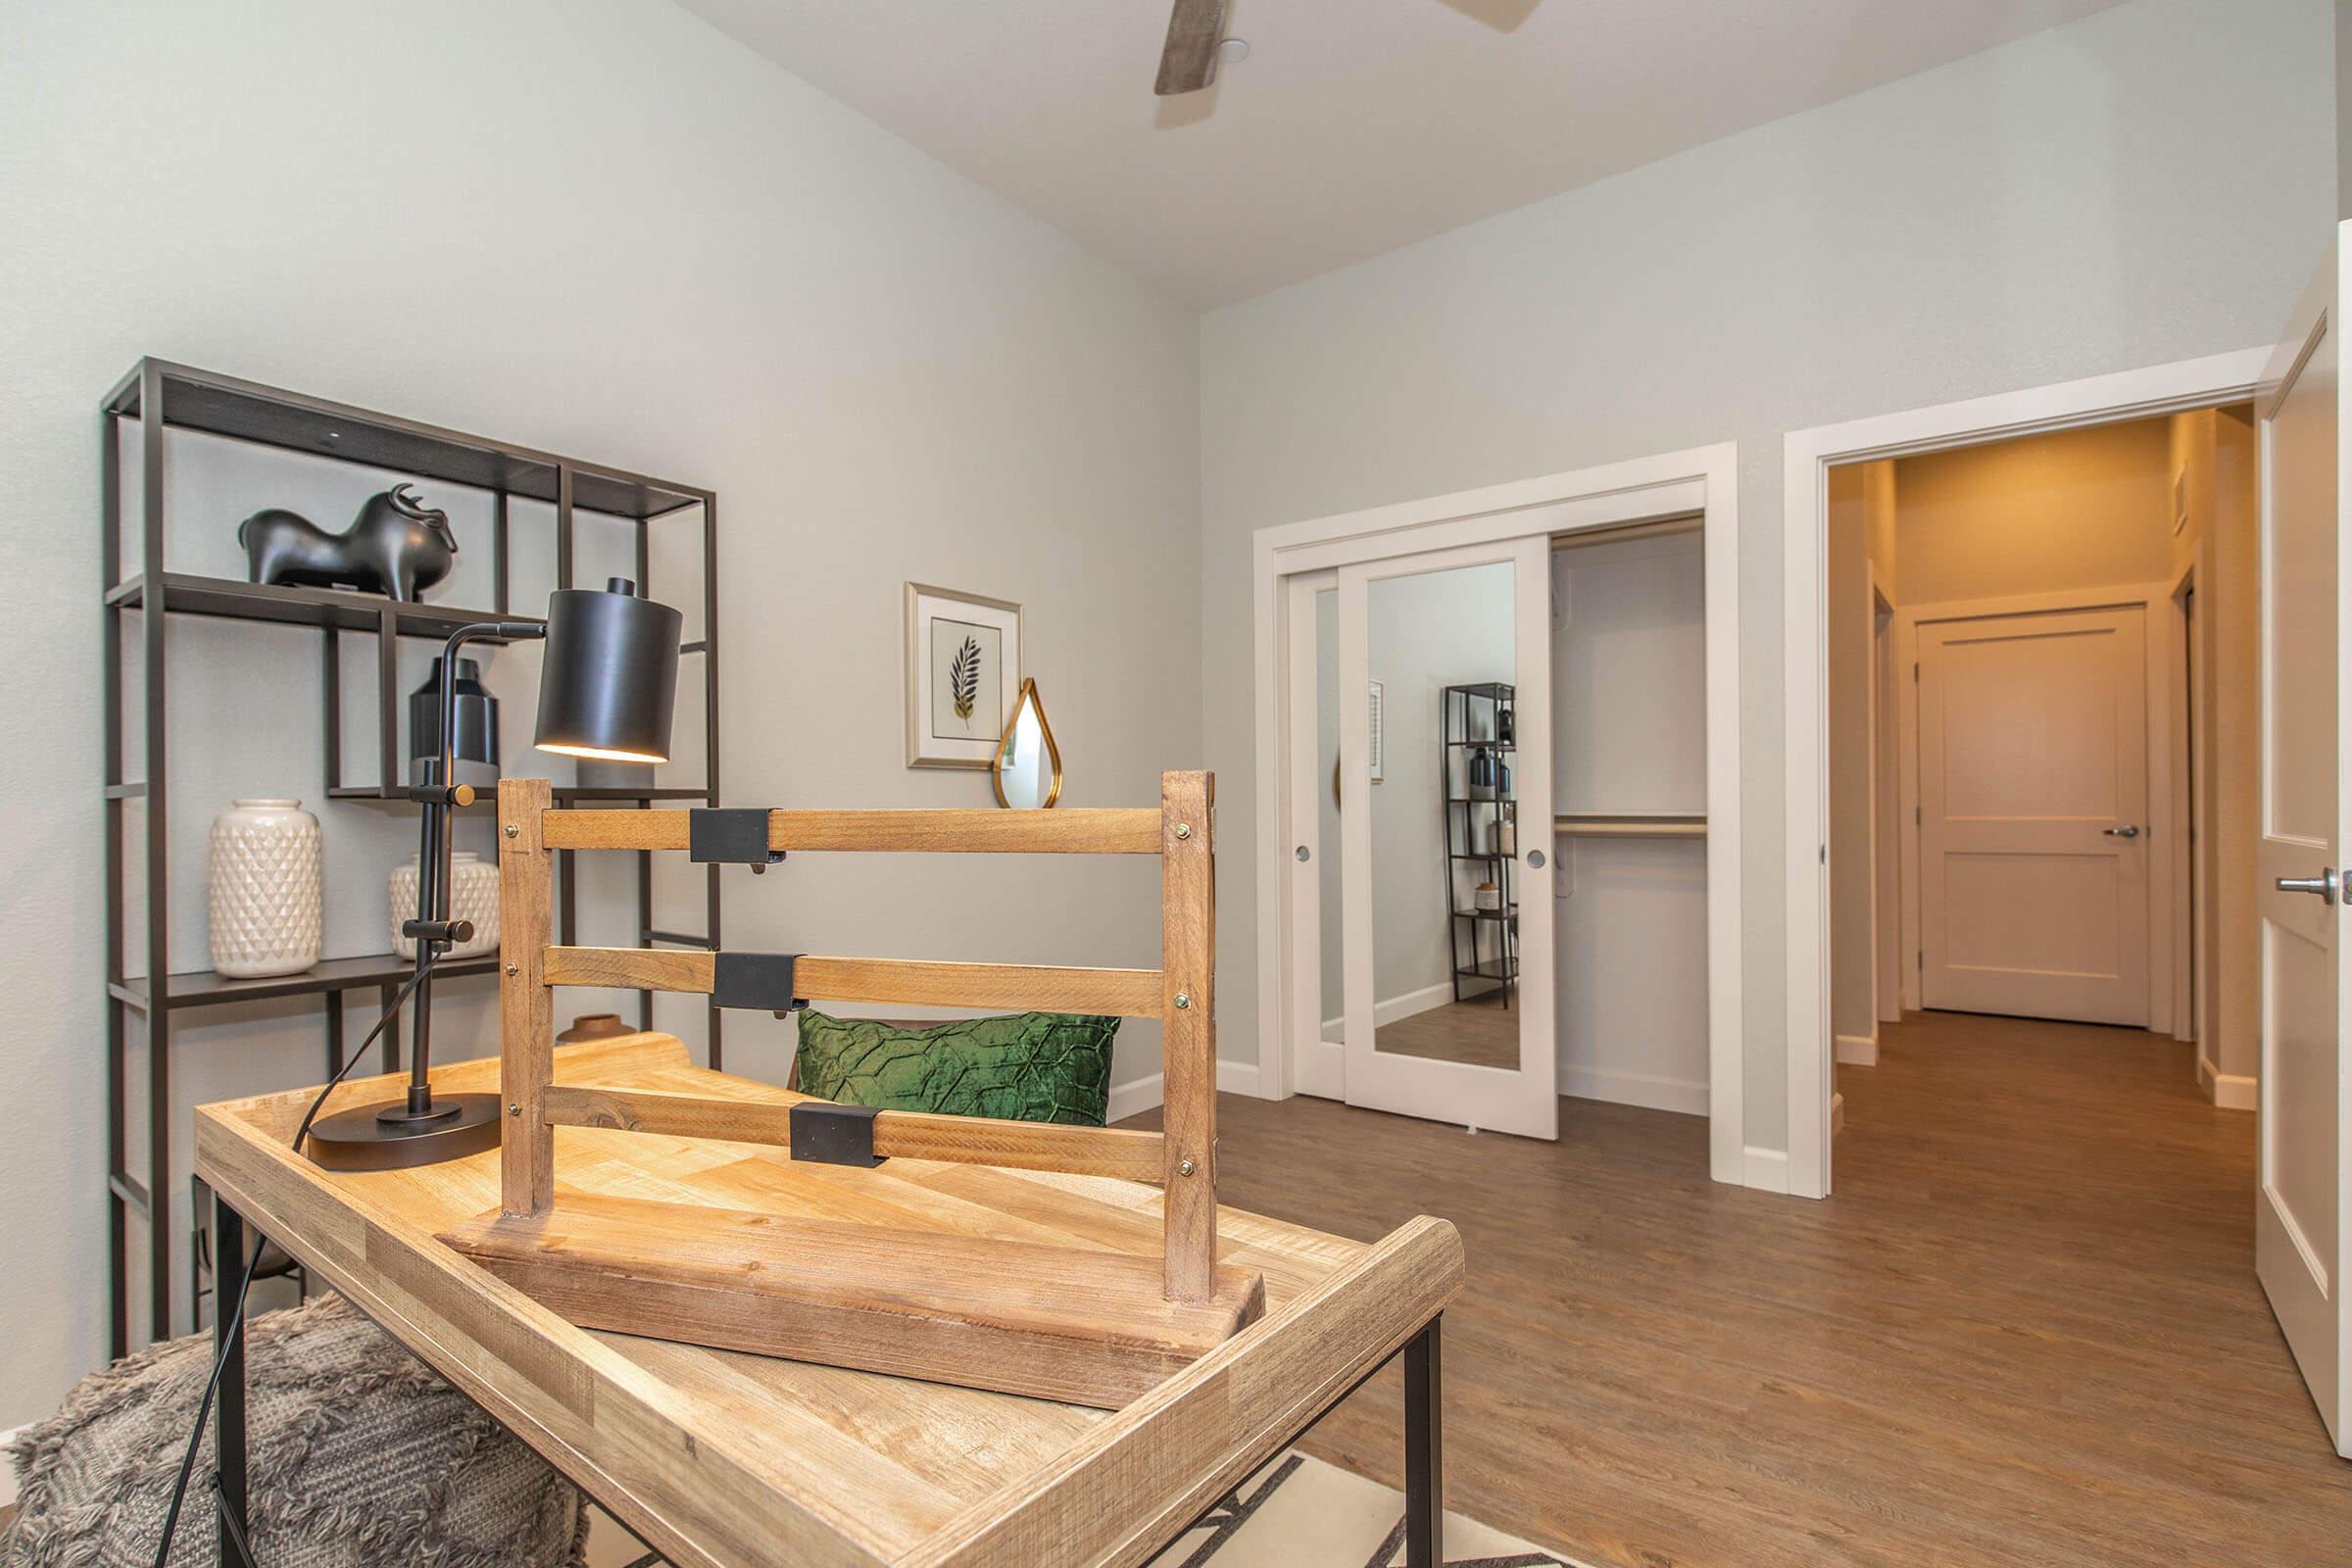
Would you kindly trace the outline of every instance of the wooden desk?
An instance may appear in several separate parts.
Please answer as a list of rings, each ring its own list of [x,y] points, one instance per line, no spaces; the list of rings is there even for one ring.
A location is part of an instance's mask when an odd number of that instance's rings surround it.
[[[1370,1246],[1229,1209],[1219,1215],[1221,1258],[1263,1271],[1267,1316],[1121,1410],[1105,1411],[576,1328],[435,1240],[436,1233],[498,1202],[497,1152],[410,1171],[332,1173],[294,1153],[287,1144],[315,1089],[199,1107],[195,1169],[215,1194],[216,1265],[228,1276],[249,1221],[302,1260],[681,1568],[691,1565],[1049,1565],[1143,1563],[1400,1349],[1407,1359],[1407,1549],[1414,1568],[1436,1568],[1441,1488],[1438,1318],[1463,1279],[1461,1243],[1450,1223],[1423,1216]],[[564,1126],[556,1132],[558,1189],[1156,1254],[1162,1232],[1157,1188],[1113,1180],[893,1158],[874,1170],[794,1162],[777,1149]],[[791,1102],[793,1092],[693,1067],[675,1038],[645,1033],[560,1050],[558,1081]],[[244,1515],[242,1352],[223,1375],[219,1420],[223,1513]],[[496,1089],[494,1059],[437,1068],[437,1089]],[[386,1099],[406,1080],[381,1077],[339,1088],[328,1108]]]

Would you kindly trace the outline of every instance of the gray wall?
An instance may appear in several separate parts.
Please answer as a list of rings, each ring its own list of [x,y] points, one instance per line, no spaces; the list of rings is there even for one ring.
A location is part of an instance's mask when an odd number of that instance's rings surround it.
[[[7,1204],[0,1206],[1,1429],[42,1415],[104,1352],[97,399],[143,352],[710,485],[721,494],[727,796],[736,804],[981,806],[985,775],[903,768],[900,582],[912,577],[1023,602],[1028,647],[1066,762],[1069,805],[1152,803],[1160,769],[1200,764],[1195,318],[661,0],[332,6],[253,3],[11,6],[0,63],[0,212],[7,215],[0,376],[0,575],[10,586],[0,863],[10,1027],[0,1056],[12,1112]],[[1157,953],[1156,872],[1149,862],[1040,867],[1008,906],[1004,863],[808,858],[730,888],[729,941],[853,953],[1152,966]],[[318,794],[315,645],[186,622],[172,627],[176,733],[214,732],[219,750],[182,749],[169,811],[187,906],[173,911],[183,956],[202,953],[201,833],[231,792]],[[178,1043],[180,1105],[318,1077],[316,1011],[290,1006],[214,1018]],[[358,477],[185,457],[170,454],[183,538],[288,496],[339,522]],[[343,952],[377,947],[385,866],[408,850],[411,819],[340,806],[326,814],[331,938]],[[787,1036],[763,1019],[732,1026],[730,1065],[780,1075]],[[1156,1033],[1137,1028],[1118,1058],[1122,1078],[1157,1071]],[[478,1006],[448,1013],[453,1050],[489,1048]]]
[[[2271,342],[2328,239],[2334,204],[2333,14],[2328,0],[2144,0],[1209,315],[1201,325],[1204,694],[1209,762],[1231,781],[1253,766],[1249,539],[1254,528],[1705,443],[1739,442],[1748,1143],[1786,1147],[1780,457],[1788,429]],[[1256,1052],[1254,905],[1231,897],[1221,925],[1222,1051],[1246,1058]],[[1226,886],[1253,886],[1252,792],[1227,787]]]

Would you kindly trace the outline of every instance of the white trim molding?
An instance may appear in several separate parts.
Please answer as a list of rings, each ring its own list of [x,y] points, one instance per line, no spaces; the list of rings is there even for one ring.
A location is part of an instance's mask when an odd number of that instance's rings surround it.
[[[1286,1098],[1299,1083],[1287,1042],[1320,1012],[1300,988],[1321,985],[1302,957],[1309,945],[1297,941],[1291,890],[1299,881],[1293,847],[1312,841],[1314,826],[1289,820],[1291,751],[1292,595],[1285,585],[1308,573],[1429,551],[1696,516],[1702,517],[1706,637],[1709,1011],[1710,1171],[1716,1181],[1787,1190],[1777,1174],[1759,1183],[1743,1140],[1743,985],[1740,904],[1740,606],[1737,446],[1725,443],[1258,530],[1252,543],[1258,986],[1258,1086],[1266,1098]]]
[[[1702,1081],[1622,1070],[1565,1065],[1558,1067],[1558,1088],[1560,1095],[1698,1116],[1709,1115],[1709,1086]]]
[[[1868,1036],[1855,1036],[1840,1034],[1835,1035],[1835,1059],[1839,1065],[1872,1066],[1879,1064],[1880,1043],[1876,1031]]]
[[[1825,583],[1828,470],[1832,465],[1904,456],[2245,401],[2253,395],[2271,352],[2268,346],[1789,432],[1784,447],[1784,662],[1785,669],[1788,1114],[1789,1133],[1788,1192],[1825,1198],[1832,1187],[1831,1104],[1834,1054],[1828,1015],[1829,906]]]
[[[1164,1074],[1155,1072],[1145,1077],[1110,1086],[1107,1097],[1106,1123],[1113,1124],[1160,1105],[1164,1099]],[[1259,1070],[1255,1064],[1220,1058],[1217,1063],[1216,1084],[1218,1092],[1255,1098],[1258,1094]]]
[[[0,1465],[0,1509],[13,1506],[18,1498],[18,1483],[15,1464]],[[36,1423],[27,1423],[0,1433],[0,1453],[10,1449]]]
[[[2258,1079],[2252,1076],[2220,1073],[2213,1062],[2200,1052],[2196,1064],[2200,1088],[2217,1107],[2223,1109],[2251,1111],[2257,1108]]]

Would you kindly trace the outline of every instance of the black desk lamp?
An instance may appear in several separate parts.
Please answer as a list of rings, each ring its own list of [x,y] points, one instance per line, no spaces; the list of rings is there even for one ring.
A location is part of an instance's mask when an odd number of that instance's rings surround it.
[[[449,918],[451,811],[475,800],[471,786],[445,783],[452,777],[457,714],[452,688],[459,648],[471,641],[501,643],[545,638],[549,645],[543,666],[535,744],[541,751],[578,758],[648,763],[666,762],[673,715],[682,617],[677,610],[635,596],[634,583],[615,576],[604,590],[559,590],[551,596],[546,622],[489,621],[462,626],[447,639],[441,662],[439,758],[422,782],[406,790],[421,807],[417,915],[401,929],[416,945],[411,1081],[404,1101],[344,1110],[318,1120],[309,1132],[309,1155],[324,1168],[352,1170],[404,1168],[455,1158],[499,1146],[502,1130],[499,1096],[491,1094],[433,1095],[430,1085],[430,967],[442,953],[472,938],[472,922]]]

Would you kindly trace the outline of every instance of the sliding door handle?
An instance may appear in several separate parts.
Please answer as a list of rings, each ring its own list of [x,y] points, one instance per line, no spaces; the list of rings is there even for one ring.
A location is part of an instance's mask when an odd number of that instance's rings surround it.
[[[2135,839],[2140,836],[2141,830],[2137,824],[2127,824],[2102,830],[2105,836],[2123,839]]]
[[[2276,879],[2277,890],[2283,892],[2310,894],[2320,897],[2324,903],[2333,905],[2339,887],[2337,874],[2333,868],[2324,867],[2319,876],[2307,878],[2282,877]]]

